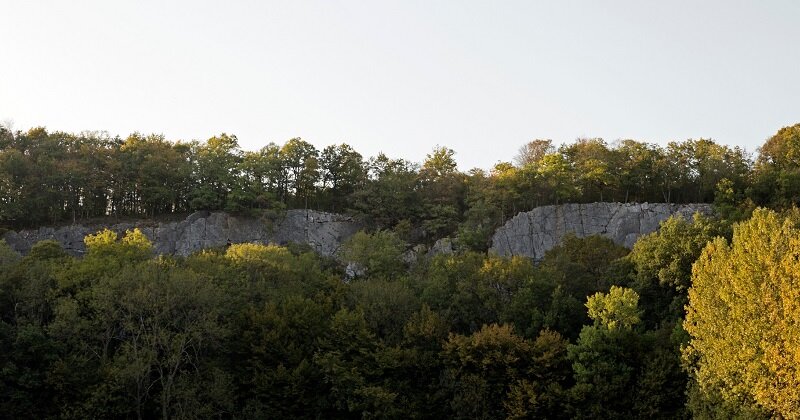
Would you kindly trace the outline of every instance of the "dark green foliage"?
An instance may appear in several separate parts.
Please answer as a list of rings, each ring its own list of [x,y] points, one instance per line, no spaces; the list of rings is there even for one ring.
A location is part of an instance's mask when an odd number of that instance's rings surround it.
[[[559,416],[563,395],[562,387],[566,379],[566,342],[558,334],[544,330],[534,342],[515,335],[511,326],[490,324],[469,336],[451,334],[442,351],[446,367],[444,384],[451,394],[451,409],[455,418],[472,418],[487,419],[513,417],[518,418]]]
[[[800,124],[795,124],[781,129],[773,136],[766,141],[759,150],[759,155],[755,163],[751,195],[756,204],[786,207],[800,203]]]
[[[291,208],[308,208],[357,214],[378,229],[391,229],[401,221],[409,221],[416,229],[407,237],[413,242],[431,243],[441,237],[458,235],[462,247],[485,252],[494,229],[514,214],[541,205],[568,202],[617,201],[718,202],[721,206],[749,195],[758,203],[791,204],[792,160],[773,158],[793,144],[792,130],[786,128],[765,146],[754,177],[750,177],[750,158],[740,150],[702,139],[669,144],[666,148],[629,140],[610,145],[601,139],[581,139],[557,149],[548,141],[531,142],[516,166],[500,162],[488,173],[481,170],[458,171],[453,150],[436,146],[421,165],[382,155],[366,160],[348,144],[331,145],[320,150],[305,140],[294,138],[281,145],[271,143],[257,151],[241,151],[236,136],[223,133],[204,142],[168,142],[163,136],[134,133],[124,139],[100,133],[71,134],[38,128],[16,133],[0,128],[0,227],[23,227],[113,215],[154,217],[197,210],[220,210],[247,214]],[[769,185],[782,184],[774,199]]]
[[[6,252],[0,263],[0,392],[9,416],[65,417],[314,418],[558,418],[614,415],[664,417],[682,416],[685,378],[678,365],[677,345],[663,334],[630,327],[636,322],[624,317],[616,330],[606,325],[583,326],[588,321],[586,295],[608,289],[622,279],[626,251],[598,238],[569,238],[538,266],[524,258],[503,258],[472,252],[422,259],[410,271],[401,261],[402,246],[392,232],[363,235],[359,254],[370,267],[369,275],[343,283],[343,268],[306,251],[269,245],[239,244],[182,258],[152,257],[150,243],[136,230],[121,237],[104,230],[86,238],[88,254],[80,260],[69,256],[54,242],[41,242],[23,259]],[[615,319],[616,300],[606,305],[589,304],[599,320]]]
[[[575,344],[569,346],[569,358],[572,363],[575,385],[570,391],[572,418],[686,418],[684,407],[684,391],[686,387],[686,375],[680,370],[680,355],[671,340],[669,330],[643,331],[639,325],[638,295],[633,290],[614,286],[608,294],[598,293],[588,299],[589,314],[594,320],[594,325],[584,326]]]
[[[393,160],[381,153],[376,157],[370,159],[368,163],[369,173],[369,180],[362,189],[354,193],[352,206],[353,210],[364,216],[370,222],[380,229],[387,229],[392,227],[402,220],[415,221],[419,220],[418,208],[420,204],[419,193],[416,188],[418,180],[417,173],[417,167],[413,164],[402,159]]]
[[[613,284],[625,284],[627,274],[620,259],[629,252],[608,239],[597,236],[582,238],[568,235],[561,244],[548,252],[533,277],[512,300],[509,313],[520,329],[530,335],[542,328],[554,329],[570,339],[576,338],[582,327],[588,321],[584,305],[586,297],[597,292],[606,291]]]
[[[321,149],[299,138],[253,151],[242,151],[235,136],[222,134],[205,142],[171,143],[161,136],[133,134],[124,140],[97,133],[68,134],[39,128],[13,134],[0,126],[0,230],[102,217],[155,217],[201,209],[260,215],[267,221],[288,208],[314,208],[358,215],[371,231],[354,236],[340,254],[364,270],[347,279],[341,262],[313,254],[308,247],[241,244],[184,257],[153,256],[151,244],[135,229],[121,237],[108,230],[86,237],[87,255],[74,259],[55,241],[37,243],[24,258],[0,242],[0,417],[17,418],[685,418],[766,418],[752,400],[724,398],[690,380],[681,364],[681,347],[689,338],[681,327],[693,263],[706,243],[716,236],[730,236],[730,223],[748,218],[756,203],[790,209],[800,198],[798,126],[783,128],[763,146],[754,167],[745,152],[703,139],[672,143],[663,147],[627,139],[610,145],[600,139],[581,139],[556,149],[548,140],[533,141],[521,151],[516,165],[500,162],[490,171],[459,172],[451,149],[437,146],[421,165],[380,155],[367,160],[345,143]],[[660,231],[642,238],[631,252],[601,237],[567,237],[540,262],[485,254],[493,231],[515,213],[546,203],[605,201],[715,202],[719,218],[665,221]],[[460,249],[454,254],[404,259],[409,244],[430,243],[443,236],[455,237]]]
[[[642,297],[642,305],[646,311],[646,324],[655,328],[657,322],[673,323],[682,318],[687,300],[687,292],[691,285],[691,276],[692,264],[696,261],[705,245],[715,237],[729,232],[727,222],[696,215],[692,221],[673,217],[663,222],[658,231],[644,236],[635,244],[627,259],[633,265],[634,275],[632,285]]]
[[[487,258],[477,253],[467,253],[458,255],[442,255],[434,257],[418,274],[417,287],[421,289],[422,301],[441,314],[452,326],[455,332],[470,333],[479,330],[482,325],[500,322],[502,310],[528,274],[525,269],[531,267],[530,262],[522,259],[504,260],[492,257]],[[514,271],[499,274],[503,276],[494,277],[492,271],[499,272],[505,269]],[[495,267],[502,264],[506,267]]]
[[[360,231],[347,240],[341,247],[340,255],[343,260],[354,264],[357,271],[363,271],[363,275],[372,278],[380,278],[387,279],[402,272],[404,268],[402,257],[405,250],[405,245],[393,231],[380,231],[370,234]]]

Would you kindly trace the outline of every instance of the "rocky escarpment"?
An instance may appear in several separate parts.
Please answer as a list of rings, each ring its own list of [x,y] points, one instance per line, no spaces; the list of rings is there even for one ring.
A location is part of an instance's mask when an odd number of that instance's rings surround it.
[[[347,216],[309,210],[290,210],[275,220],[252,217],[241,217],[219,212],[196,212],[180,222],[137,222],[108,225],[72,225],[60,227],[43,227],[35,230],[11,231],[1,237],[15,250],[25,255],[36,242],[49,239],[58,241],[70,254],[79,255],[85,253],[84,237],[105,228],[121,233],[128,229],[138,228],[152,241],[157,254],[187,255],[203,249],[247,242],[285,244],[290,242],[307,244],[320,254],[327,256],[334,255],[343,241],[358,231],[361,227],[359,223]]]
[[[538,207],[528,212],[519,213],[496,231],[493,237],[491,250],[501,256],[524,256],[540,261],[546,252],[559,244],[566,233],[573,233],[579,237],[599,235],[609,238],[618,244],[630,248],[640,236],[657,230],[660,223],[673,215],[679,215],[689,220],[695,212],[709,214],[713,211],[709,204],[625,203],[590,203],[588,204],[568,204]]]

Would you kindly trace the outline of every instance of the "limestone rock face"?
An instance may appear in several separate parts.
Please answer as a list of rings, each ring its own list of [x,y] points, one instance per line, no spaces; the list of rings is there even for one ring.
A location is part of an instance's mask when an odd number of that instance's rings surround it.
[[[182,221],[158,223],[147,222],[89,226],[73,225],[56,228],[44,227],[35,230],[9,231],[2,238],[15,250],[25,255],[37,241],[50,239],[58,241],[66,251],[74,255],[83,255],[86,250],[83,238],[105,228],[121,233],[128,229],[138,228],[151,240],[157,254],[173,254],[185,256],[203,249],[238,243],[265,243],[286,244],[291,242],[308,244],[321,255],[330,256],[334,255],[343,241],[358,231],[362,226],[350,217],[311,210],[290,210],[277,220],[272,221],[259,218],[235,216],[220,212],[196,212]]]
[[[454,243],[450,237],[444,237],[437,240],[428,252],[428,256],[433,256],[443,254],[450,255],[456,252]]]
[[[587,204],[569,204],[538,207],[528,212],[521,213],[507,221],[505,225],[497,229],[492,239],[492,246],[490,250],[502,256],[524,256],[540,261],[546,252],[559,244],[564,235],[571,232],[580,237],[599,235],[609,238],[618,244],[630,248],[640,236],[657,230],[660,223],[673,215],[679,215],[690,220],[694,213],[710,214],[713,210],[709,204],[626,203],[591,203]]]

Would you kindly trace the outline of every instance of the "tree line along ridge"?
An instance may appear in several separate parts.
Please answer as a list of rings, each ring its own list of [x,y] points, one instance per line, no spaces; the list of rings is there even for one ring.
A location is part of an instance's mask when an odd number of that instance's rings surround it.
[[[14,228],[103,217],[165,217],[200,209],[252,213],[308,208],[354,214],[369,228],[351,237],[341,248],[342,260],[358,263],[365,270],[346,281],[344,264],[297,246],[237,244],[184,256],[154,256],[151,242],[137,229],[122,235],[106,230],[85,237],[86,257],[71,257],[55,241],[38,242],[24,258],[0,241],[0,404],[7,417],[81,418],[800,418],[800,375],[797,370],[800,330],[800,210],[800,125],[782,128],[762,145],[756,157],[706,139],[670,143],[663,147],[627,139],[610,145],[599,139],[583,139],[558,147],[541,139],[524,145],[514,162],[500,163],[490,170],[458,171],[452,150],[437,146],[420,165],[382,155],[366,159],[344,143],[318,150],[300,138],[254,151],[241,151],[234,136],[218,135],[205,142],[170,142],[159,136],[132,135],[124,139],[89,133],[75,135],[38,129],[14,133],[0,129],[0,226]],[[522,257],[502,257],[486,252],[491,231],[513,214],[544,204],[605,201],[714,202],[715,214],[668,219],[628,250],[605,238],[568,236],[537,263]],[[427,242],[446,235],[458,238],[459,251],[410,261],[402,258],[409,243]]]

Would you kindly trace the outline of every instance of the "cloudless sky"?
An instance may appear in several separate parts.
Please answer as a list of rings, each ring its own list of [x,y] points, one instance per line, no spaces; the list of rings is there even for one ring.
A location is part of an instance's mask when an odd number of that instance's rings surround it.
[[[36,1],[0,0],[0,123],[11,121],[21,131],[37,125],[63,131],[104,130],[123,137],[134,131],[163,134],[170,140],[205,139],[221,132],[236,134],[243,149],[253,150],[298,136],[320,147],[345,141],[366,157],[381,152],[419,162],[438,144],[454,148],[460,169],[488,168],[498,161],[511,160],[521,145],[534,138],[549,138],[560,144],[581,137],[602,137],[609,142],[629,138],[657,143],[701,137],[753,151],[780,128],[800,122],[800,1],[333,1]]]

